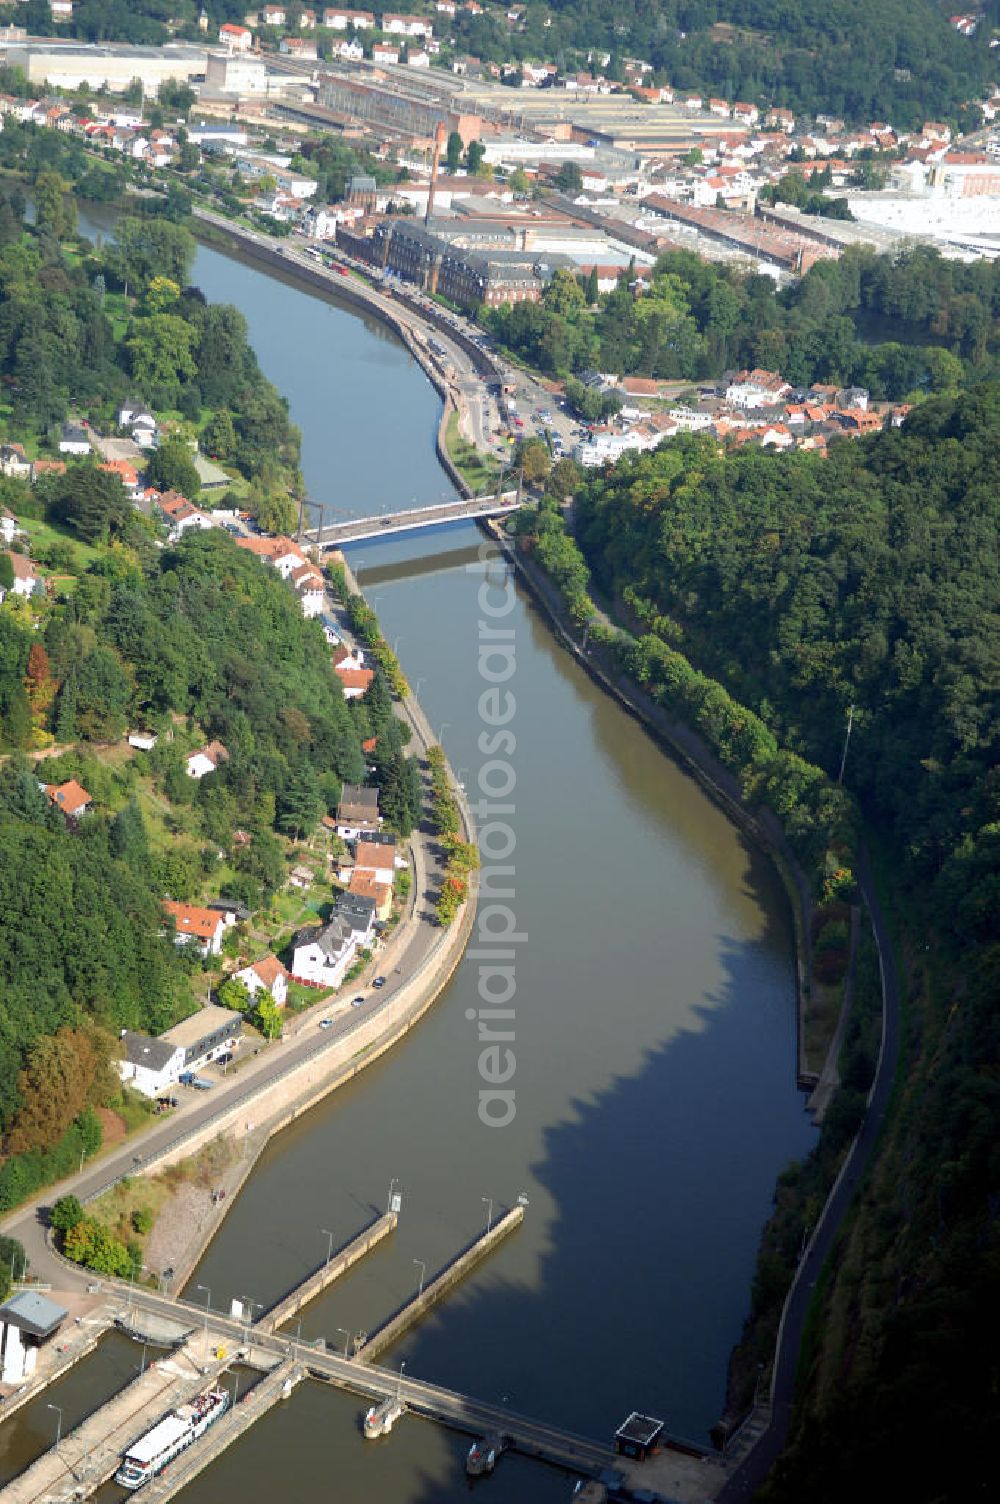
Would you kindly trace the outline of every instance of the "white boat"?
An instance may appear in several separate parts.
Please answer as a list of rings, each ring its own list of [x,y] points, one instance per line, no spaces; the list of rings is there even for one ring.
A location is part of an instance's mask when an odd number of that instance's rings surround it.
[[[364,1418],[364,1434],[367,1439],[374,1439],[388,1434],[395,1422],[404,1412],[405,1406],[400,1398],[390,1396],[379,1403],[370,1407]]]
[[[207,1391],[169,1413],[128,1448],[114,1477],[116,1483],[129,1490],[137,1489],[156,1476],[178,1455],[202,1435],[228,1408],[231,1399],[227,1391],[214,1389]]]

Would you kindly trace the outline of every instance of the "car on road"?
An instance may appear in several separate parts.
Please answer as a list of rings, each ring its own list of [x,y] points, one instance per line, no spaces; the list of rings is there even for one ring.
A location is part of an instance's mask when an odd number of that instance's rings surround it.
[[[328,1017],[319,1020],[319,1027],[322,1029],[327,1029],[332,1027],[332,1019]]]
[[[362,994],[352,999],[351,1006],[353,1008],[357,1008],[363,1005],[366,1000]]]
[[[373,981],[372,986],[377,989],[384,987],[386,983],[386,976],[378,976]]]

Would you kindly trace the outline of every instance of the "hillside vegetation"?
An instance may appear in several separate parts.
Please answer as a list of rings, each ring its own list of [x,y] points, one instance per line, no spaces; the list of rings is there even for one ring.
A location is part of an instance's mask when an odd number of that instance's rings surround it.
[[[900,931],[908,992],[902,1088],[872,1176],[841,1242],[807,1355],[792,1446],[768,1489],[768,1499],[834,1501],[889,1462],[898,1496],[921,1500],[956,1498],[955,1458],[983,1490],[992,1471],[987,1449],[998,1418],[995,1295],[1000,1268],[1000,1118],[997,914],[1000,910],[1000,561],[996,547],[1000,510],[994,479],[1000,471],[1000,386],[985,384],[958,398],[929,400],[897,431],[832,445],[826,462],[809,455],[721,454],[706,440],[688,436],[621,463],[585,486],[575,504],[581,560],[552,512],[537,514],[527,533],[538,555],[578,605],[589,566],[599,584],[639,625],[640,636],[624,653],[629,667],[665,705],[682,705],[744,779],[751,797],[766,797],[795,826],[796,814],[754,772],[774,764],[773,741],[835,780],[850,706],[855,716],[845,778],[873,834]],[[800,854],[811,854],[807,829],[798,831]]]

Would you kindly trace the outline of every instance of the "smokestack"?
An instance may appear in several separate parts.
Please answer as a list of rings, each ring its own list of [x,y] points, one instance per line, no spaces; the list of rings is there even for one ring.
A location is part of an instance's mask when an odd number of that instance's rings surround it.
[[[446,141],[446,128],[444,122],[439,122],[435,130],[434,147],[430,185],[425,216],[425,226],[430,224],[437,183],[440,159],[441,153]]]

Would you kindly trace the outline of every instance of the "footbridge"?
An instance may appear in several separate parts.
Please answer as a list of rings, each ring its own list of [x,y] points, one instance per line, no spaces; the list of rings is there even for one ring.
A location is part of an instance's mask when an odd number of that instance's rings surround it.
[[[519,498],[516,489],[502,494],[453,501],[420,508],[413,508],[361,517],[342,522],[328,523],[302,533],[303,540],[323,550],[339,548],[345,544],[443,525],[453,522],[493,517],[512,511],[517,507]]]

